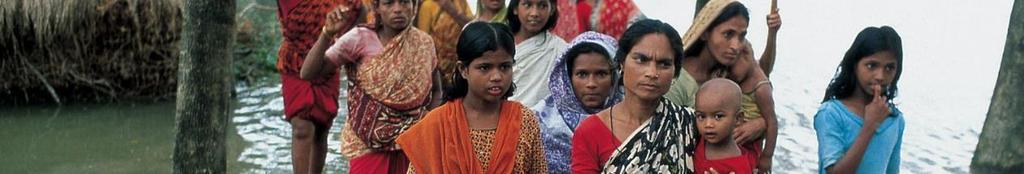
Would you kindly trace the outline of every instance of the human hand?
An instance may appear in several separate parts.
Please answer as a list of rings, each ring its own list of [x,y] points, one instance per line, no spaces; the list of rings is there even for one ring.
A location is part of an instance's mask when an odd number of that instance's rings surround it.
[[[703,174],[719,174],[719,172],[718,172],[713,168],[709,168],[709,171],[705,171],[705,173]],[[735,172],[731,172],[728,174],[735,174]]]
[[[782,23],[782,21],[781,17],[778,13],[779,9],[772,9],[772,12],[767,15],[766,16],[767,25],[770,33],[777,33],[781,27]]]
[[[745,144],[753,141],[761,137],[766,129],[766,125],[764,119],[753,119],[734,128],[733,133],[733,138],[736,144]]]
[[[759,174],[768,174],[772,173],[771,168],[772,164],[772,160],[770,155],[766,155],[762,154],[760,158],[758,159],[758,163],[754,173]]]
[[[872,102],[868,104],[865,108],[865,119],[868,123],[877,124],[882,122],[885,118],[891,114],[891,111],[888,104],[888,100],[886,96],[882,95],[882,85],[872,85],[873,97]]]
[[[327,13],[324,23],[322,34],[329,36],[333,36],[351,24],[352,17],[347,15],[352,9],[346,5],[339,5],[334,9]]]

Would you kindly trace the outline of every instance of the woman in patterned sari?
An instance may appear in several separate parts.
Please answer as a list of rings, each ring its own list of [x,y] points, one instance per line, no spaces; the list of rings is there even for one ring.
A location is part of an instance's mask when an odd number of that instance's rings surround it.
[[[572,160],[572,173],[693,173],[693,154],[698,136],[692,111],[675,104],[664,98],[673,79],[681,69],[683,54],[681,40],[678,33],[668,24],[655,20],[641,20],[628,28],[619,42],[620,47],[616,54],[616,61],[622,65],[622,83],[625,95],[622,101],[584,120],[577,129],[573,137]]]
[[[329,14],[321,36],[308,55],[302,68],[302,77],[311,79],[344,67],[348,80],[348,117],[342,132],[342,154],[350,160],[350,173],[405,173],[408,166],[408,160],[394,141],[400,133],[419,120],[424,113],[437,101],[438,83],[434,75],[437,62],[434,52],[434,45],[431,36],[413,27],[412,22],[416,3],[412,0],[373,0],[372,6],[375,22],[370,25],[362,25],[352,28],[349,21],[359,17],[346,12],[352,10],[348,7],[340,7],[337,13]],[[331,44],[333,33],[346,33]]]

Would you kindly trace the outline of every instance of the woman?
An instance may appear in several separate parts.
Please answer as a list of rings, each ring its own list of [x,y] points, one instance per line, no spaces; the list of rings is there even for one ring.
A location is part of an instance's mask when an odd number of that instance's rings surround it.
[[[280,72],[284,102],[284,120],[289,122],[292,127],[292,167],[296,173],[320,173],[323,169],[327,151],[327,134],[337,114],[339,90],[339,73],[335,70],[314,79],[300,79],[300,71],[303,60],[318,37],[325,35],[321,31],[325,15],[341,2],[332,0],[278,0],[278,18],[282,28],[283,38],[278,55],[278,61],[276,67]]]
[[[415,2],[411,0],[374,0],[371,5],[376,23],[352,28],[345,24],[357,17],[345,12],[352,9],[343,6],[337,11],[328,15],[328,19],[323,28],[324,33],[310,51],[302,67],[301,76],[307,79],[314,79],[343,67],[350,82],[348,88],[348,118],[342,132],[342,154],[350,159],[350,173],[405,173],[409,162],[399,147],[395,145],[394,140],[402,131],[416,122],[430,107],[431,102],[437,100],[438,81],[433,80],[437,60],[434,53],[434,47],[431,36],[411,26],[412,20],[415,10]],[[333,33],[338,33],[348,31],[331,45]]]
[[[439,62],[438,66],[441,73],[441,77],[443,86],[450,86],[452,78],[454,74],[454,63],[457,59],[455,53],[455,44],[462,28],[465,24],[473,20],[473,15],[466,0],[428,0],[422,2],[418,12],[418,17],[415,18],[417,28],[422,30],[433,37]]]
[[[621,88],[616,87],[618,78],[617,69],[619,65],[612,59],[618,46],[615,40],[609,36],[594,32],[586,32],[575,38],[565,53],[558,57],[548,84],[551,94],[531,109],[537,112],[541,127],[541,136],[544,142],[549,173],[570,173],[569,163],[570,165],[571,141],[574,131],[581,120],[608,107],[621,99]]]
[[[411,171],[426,173],[546,173],[547,169],[542,144],[539,138],[538,124],[533,112],[518,103],[505,100],[513,90],[511,83],[514,50],[511,34],[503,24],[476,22],[468,25],[461,35],[458,44],[459,61],[457,65],[459,73],[455,81],[455,86],[446,93],[446,103],[438,108],[431,111],[421,120],[398,138],[398,144],[403,147],[412,164]]]
[[[700,83],[715,77],[724,77],[726,68],[733,65],[738,58],[744,43],[749,19],[749,13],[744,5],[734,0],[712,0],[706,4],[695,19],[689,30],[683,37],[686,59],[682,62],[685,70],[674,82],[671,89],[666,97],[674,102],[687,106],[693,106],[694,95]]]
[[[751,117],[735,128],[733,136],[740,145],[754,147],[761,152],[758,162],[759,171],[770,171],[771,160],[774,150],[777,129],[773,103],[771,96],[771,84],[767,85],[767,75],[766,71],[763,79],[758,79],[752,83],[745,83],[739,78],[729,72],[737,62],[743,59],[744,49],[748,43],[746,36],[749,19],[748,9],[741,3],[733,0],[713,0],[705,5],[695,19],[694,23],[684,37],[685,52],[687,57],[683,63],[685,72],[675,80],[672,88],[667,96],[670,100],[692,106],[694,99],[694,95],[699,85],[712,78],[720,77],[724,78],[732,76],[730,79],[737,83],[743,83],[744,91],[751,94],[749,100],[745,100],[744,105],[748,105],[746,115]],[[768,15],[770,32],[777,32],[778,22],[778,15],[774,13]],[[771,49],[762,55],[762,60],[770,59],[774,61],[774,53],[773,44],[769,43]],[[743,65],[742,70],[747,72],[762,71],[762,69]],[[762,138],[766,140],[764,148],[760,148]],[[755,99],[753,92],[757,92]],[[741,76],[751,76],[745,74]]]
[[[513,81],[520,91],[513,94],[510,100],[517,101],[526,106],[533,106],[550,93],[547,88],[547,80],[553,67],[554,59],[566,45],[565,41],[549,31],[554,27],[559,15],[554,0],[512,0],[508,14],[508,23],[514,35],[516,45],[515,64]]]
[[[672,80],[680,70],[683,57],[682,42],[677,32],[668,24],[655,20],[641,20],[628,28],[619,42],[620,47],[616,54],[616,60],[622,67],[622,83],[625,95],[622,101],[584,120],[576,130],[572,143],[572,169],[574,173],[693,173],[693,156],[697,139],[695,120],[691,111],[673,103],[662,96],[667,92]]]
[[[477,4],[477,8],[478,12],[475,20],[478,21],[492,22],[501,23],[505,23],[507,22],[506,18],[507,10],[504,0],[479,0]]]

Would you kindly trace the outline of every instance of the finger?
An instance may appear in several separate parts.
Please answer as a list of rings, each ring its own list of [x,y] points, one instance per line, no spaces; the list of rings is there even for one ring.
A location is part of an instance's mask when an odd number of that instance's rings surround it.
[[[710,173],[714,174],[718,174],[718,172],[713,168],[709,168]]]

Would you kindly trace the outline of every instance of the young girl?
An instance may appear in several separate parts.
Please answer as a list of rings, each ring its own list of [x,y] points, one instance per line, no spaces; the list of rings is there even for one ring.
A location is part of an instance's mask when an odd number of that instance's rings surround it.
[[[352,28],[347,23],[357,17],[343,12],[349,10],[347,6],[327,16],[327,21],[323,28],[324,33],[310,51],[302,67],[301,74],[303,78],[316,78],[344,66],[348,80],[348,117],[341,133],[342,145],[342,154],[349,159],[350,173],[405,173],[409,162],[394,141],[397,136],[416,121],[440,99],[434,95],[439,94],[439,82],[434,74],[437,61],[431,36],[411,26],[416,2],[410,0],[374,0],[371,6],[377,22]],[[346,33],[331,44],[333,33]]]
[[[554,64],[555,57],[559,55],[566,45],[566,41],[549,31],[555,26],[559,14],[555,5],[555,0],[511,0],[508,15],[508,24],[514,36],[517,51],[514,55],[515,65],[513,72],[513,80],[519,90],[513,94],[510,100],[517,101],[526,106],[533,106],[549,94],[547,87],[547,81]]]
[[[457,46],[459,60],[456,64],[458,69],[458,75],[453,86],[446,94],[447,103],[429,112],[421,121],[410,128],[398,138],[397,143],[404,149],[412,164],[411,171],[429,173],[548,173],[543,147],[539,134],[538,122],[532,111],[518,103],[505,100],[512,91],[512,72],[514,61],[512,56],[515,52],[511,34],[503,24],[476,22],[468,25],[462,33]]]
[[[896,96],[898,80],[902,71],[902,55],[901,38],[893,28],[887,26],[866,28],[859,33],[837,69],[837,74],[828,85],[822,104],[814,118],[814,124],[819,144],[819,173],[899,173],[900,151],[905,123],[902,113],[892,103],[892,99]]]

